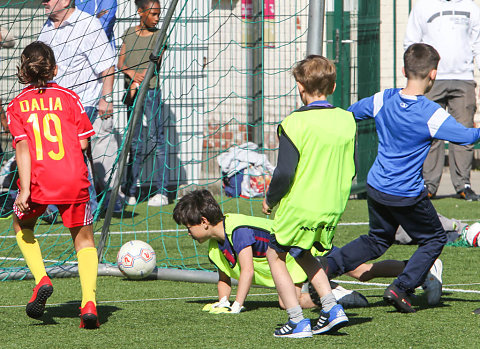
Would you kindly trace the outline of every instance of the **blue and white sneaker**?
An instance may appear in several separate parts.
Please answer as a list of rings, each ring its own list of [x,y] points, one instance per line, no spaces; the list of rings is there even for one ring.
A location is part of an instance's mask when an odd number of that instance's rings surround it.
[[[310,321],[310,319],[304,319],[296,323],[295,323],[290,320],[284,325],[282,327],[275,330],[274,335],[276,337],[302,338],[312,337],[312,331]]]
[[[312,329],[312,333],[315,334],[332,333],[343,327],[347,325],[348,319],[344,311],[343,307],[339,304],[337,304],[327,313],[321,310],[320,315],[317,321],[317,323]]]

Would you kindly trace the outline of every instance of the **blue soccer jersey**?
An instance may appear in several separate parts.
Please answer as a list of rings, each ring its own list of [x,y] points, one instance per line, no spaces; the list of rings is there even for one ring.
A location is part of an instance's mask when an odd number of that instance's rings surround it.
[[[268,248],[268,243],[270,240],[270,234],[265,231],[248,227],[238,227],[233,232],[232,237],[233,247],[226,235],[223,243],[218,242],[218,246],[233,268],[236,264],[238,255],[245,247],[251,246],[254,259],[255,258],[266,258],[266,252]]]
[[[473,144],[480,136],[480,129],[468,128],[459,123],[441,107],[424,96],[410,96],[402,94],[400,89],[387,89],[359,101],[348,108],[354,114],[356,121],[374,117],[379,140],[377,157],[368,174],[367,183],[375,189],[387,194],[404,197],[418,197],[424,189],[424,183],[422,175],[422,168],[434,138],[444,140],[461,145]]]

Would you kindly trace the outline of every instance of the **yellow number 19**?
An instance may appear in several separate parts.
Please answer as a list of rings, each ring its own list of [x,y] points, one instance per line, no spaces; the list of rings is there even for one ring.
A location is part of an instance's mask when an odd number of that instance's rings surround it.
[[[60,119],[56,114],[52,113],[47,113],[43,119],[43,133],[46,140],[53,143],[58,143],[58,152],[49,151],[48,154],[53,160],[59,160],[63,158],[65,154],[63,143],[61,128],[61,123]],[[32,123],[34,133],[35,141],[36,154],[37,160],[43,160],[43,151],[42,140],[39,121],[37,113],[32,113],[26,122]],[[55,135],[51,134],[50,124],[49,121],[53,122],[55,130]]]

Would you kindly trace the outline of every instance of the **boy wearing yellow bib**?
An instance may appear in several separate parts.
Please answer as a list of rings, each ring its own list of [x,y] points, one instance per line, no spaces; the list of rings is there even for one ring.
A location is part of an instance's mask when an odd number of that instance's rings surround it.
[[[274,332],[274,336],[281,337],[302,338],[335,331],[347,324],[348,319],[341,305],[337,304],[326,275],[319,261],[313,257],[310,251],[314,245],[318,250],[330,250],[336,226],[345,208],[350,192],[352,179],[355,175],[354,156],[356,125],[352,114],[328,103],[326,99],[335,89],[336,70],[332,62],[321,56],[311,55],[297,64],[293,71],[301,99],[305,106],[286,117],[278,127],[279,143],[278,161],[270,186],[263,204],[264,214],[270,214],[273,207],[279,204],[272,227],[272,236],[267,253],[267,257],[275,284],[280,297],[285,304],[290,319],[285,325]],[[294,284],[286,266],[286,255],[292,256],[303,269],[320,297],[322,310],[316,323],[311,329],[310,320],[303,317],[303,312],[296,296]]]

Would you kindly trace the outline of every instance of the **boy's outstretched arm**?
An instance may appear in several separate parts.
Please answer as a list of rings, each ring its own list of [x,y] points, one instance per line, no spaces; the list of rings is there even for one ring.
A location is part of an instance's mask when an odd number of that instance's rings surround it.
[[[363,99],[351,105],[347,110],[353,113],[356,120],[363,120],[374,117],[374,101],[375,95]]]
[[[357,102],[351,105],[347,110],[353,113],[356,120],[363,120],[371,118],[375,118],[378,113],[382,108],[384,104],[384,100],[386,100],[398,93],[399,93],[400,89],[388,89],[378,92],[372,96],[364,98]]]
[[[432,116],[428,123],[430,133],[432,138],[444,140],[461,145],[468,145],[476,142],[480,136],[480,129],[474,128],[467,128],[455,120],[453,116],[449,115],[448,112],[441,108],[439,108]]]
[[[27,140],[21,140],[16,143],[16,158],[17,164],[20,183],[20,191],[15,201],[16,205],[21,212],[27,212],[29,208],[28,200],[30,196],[31,170],[31,161],[29,149]]]

